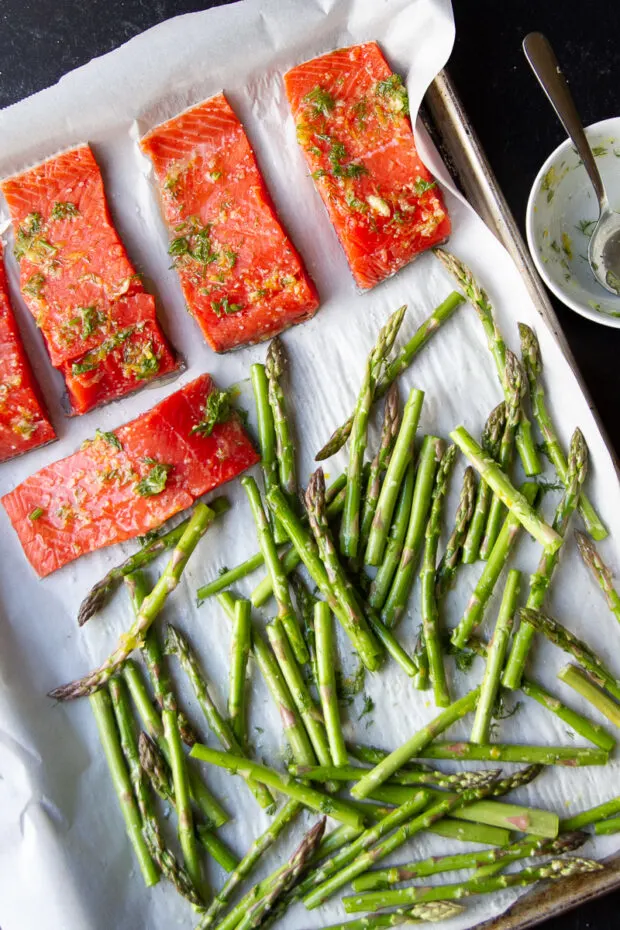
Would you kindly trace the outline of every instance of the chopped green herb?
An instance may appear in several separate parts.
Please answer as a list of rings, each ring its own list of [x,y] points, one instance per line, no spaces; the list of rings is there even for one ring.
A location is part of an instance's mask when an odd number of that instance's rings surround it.
[[[170,244],[168,251],[169,255],[178,256],[183,255],[188,253],[190,247],[188,238],[184,237],[176,237]]]
[[[562,232],[561,236],[562,248],[563,252],[570,261],[573,257],[572,246],[572,242],[570,236],[566,232]]]
[[[560,248],[556,240],[555,239],[551,241],[550,246],[553,251],[559,254],[560,250]]]
[[[620,294],[620,277],[613,272],[612,270],[608,270],[606,276],[606,282],[608,286]]]
[[[243,309],[242,305],[228,302],[230,300],[226,297],[218,301],[211,301],[211,307],[218,317],[222,317],[222,314],[228,315],[236,313]]]
[[[28,520],[35,521],[39,519],[45,513],[44,509],[40,507],[35,507],[28,515]]]
[[[317,180],[327,175],[327,173],[324,169],[320,168],[311,173],[311,177],[315,180]]]
[[[352,193],[347,193],[346,198],[346,202],[349,207],[354,210],[361,212],[367,212],[369,208],[365,202],[358,198]]]
[[[358,163],[351,163],[343,167],[341,172],[347,177],[354,178],[358,178],[364,175],[369,173],[367,168],[363,165]]]
[[[224,255],[228,261],[229,267],[232,270],[236,266],[238,257],[236,252],[229,249],[224,249]]]
[[[311,104],[315,115],[322,115],[326,117],[332,112],[335,106],[335,101],[332,95],[318,85],[305,95],[304,102]]]
[[[370,715],[374,711],[375,705],[373,699],[369,696],[365,694],[364,700],[364,704],[361,712],[358,717],[358,721],[364,717]],[[367,726],[370,725],[371,721],[367,721]]]
[[[409,115],[409,104],[407,91],[400,76],[395,72],[387,80],[378,82],[376,89],[377,94],[382,97],[386,98],[391,110],[402,115]]]
[[[72,374],[79,375],[96,369],[101,361],[118,346],[125,342],[131,335],[142,327],[142,324],[136,324],[119,331],[106,339],[96,348],[90,351],[83,356],[83,361],[72,363]]]
[[[597,220],[580,220],[576,227],[582,234],[589,238],[592,234],[596,225]]]
[[[352,704],[354,697],[363,690],[365,679],[365,667],[360,662],[357,668],[353,675],[344,678],[340,670],[336,668],[336,687],[339,703],[345,706]]]
[[[216,424],[228,421],[234,413],[234,409],[231,402],[233,398],[233,391],[218,391],[217,389],[212,391],[206,398],[202,419],[191,429],[190,434],[197,433],[206,437],[210,436]]]
[[[58,250],[57,247],[48,242],[41,234],[42,228],[42,219],[40,213],[34,212],[27,215],[16,232],[14,253],[18,262],[25,256],[36,265],[55,255]]]
[[[592,146],[592,152],[595,157],[600,157],[604,156],[608,154],[608,148],[603,145],[598,145],[596,146]]]
[[[41,273],[35,273],[26,281],[22,288],[23,291],[33,297],[40,298],[42,289],[45,283],[45,276]]]
[[[541,190],[546,192],[546,196],[547,204],[551,202],[555,194],[554,186],[557,182],[555,167],[551,166],[544,176],[541,185]]]
[[[414,191],[418,197],[427,191],[437,186],[435,181],[429,181],[419,176],[414,183]]]
[[[60,220],[79,215],[79,212],[74,203],[68,202],[55,202],[49,215],[51,220]]]
[[[106,442],[106,443],[120,451],[122,451],[122,444],[114,432],[100,430],[102,429],[97,428],[95,434],[96,438]]]
[[[160,463],[155,463],[150,469],[148,473],[135,485],[135,490],[137,494],[143,497],[155,496],[163,492],[166,486],[169,474],[173,467],[172,465]],[[148,459],[149,464],[154,460]]]
[[[209,177],[212,182],[216,182],[222,177],[222,173],[220,170],[216,170],[209,173]]]

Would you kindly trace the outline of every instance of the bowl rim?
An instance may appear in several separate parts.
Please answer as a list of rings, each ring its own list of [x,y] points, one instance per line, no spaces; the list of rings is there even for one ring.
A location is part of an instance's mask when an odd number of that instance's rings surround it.
[[[537,195],[542,179],[557,157],[573,146],[572,142],[568,137],[554,149],[543,163],[533,182],[527,202],[525,222],[527,243],[531,257],[539,274],[546,285],[558,299],[569,308],[583,317],[601,325],[613,328],[620,328],[620,318],[610,316],[603,312],[598,312],[576,300],[555,281],[549,274],[538,253],[536,239],[534,233],[534,209]],[[585,126],[585,130],[601,130],[612,124],[620,129],[620,116],[607,118]]]

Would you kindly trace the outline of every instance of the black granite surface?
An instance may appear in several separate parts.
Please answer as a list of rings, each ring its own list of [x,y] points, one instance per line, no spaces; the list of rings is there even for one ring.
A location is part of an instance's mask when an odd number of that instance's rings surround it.
[[[518,222],[523,225],[527,195],[540,164],[564,136],[526,64],[519,45],[527,31],[543,30],[551,40],[570,82],[585,123],[620,115],[620,3],[613,0],[454,0],[458,36],[449,68]],[[113,48],[142,31],[171,16],[222,4],[181,0],[0,0],[0,106],[8,105],[58,80],[65,72]],[[599,326],[576,315],[554,300],[561,324],[616,450],[620,452],[620,417],[616,414],[617,390],[620,383],[620,332]],[[546,930],[618,930],[620,926],[620,892],[545,924]]]

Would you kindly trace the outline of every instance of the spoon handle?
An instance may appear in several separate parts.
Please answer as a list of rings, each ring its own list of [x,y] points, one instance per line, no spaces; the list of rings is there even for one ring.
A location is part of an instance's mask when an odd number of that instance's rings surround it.
[[[608,200],[598,168],[585,134],[584,129],[566,80],[551,46],[546,37],[537,31],[527,35],[523,42],[523,48],[526,58],[577,151],[585,167],[595,191],[601,210],[608,206]]]

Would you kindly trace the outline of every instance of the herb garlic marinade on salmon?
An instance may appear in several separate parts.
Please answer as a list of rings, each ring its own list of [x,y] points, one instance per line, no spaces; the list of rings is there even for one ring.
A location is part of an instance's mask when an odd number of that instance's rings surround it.
[[[56,435],[39,396],[39,392],[19,334],[11,305],[3,259],[3,251],[0,243],[0,463],[56,439]]]
[[[44,576],[85,553],[147,533],[180,511],[185,510],[201,495],[236,477],[259,460],[238,416],[225,401],[226,396],[217,392],[209,375],[205,374],[172,394],[146,413],[112,432],[98,431],[94,439],[86,441],[77,452],[40,470],[2,498],[2,502],[20,539],[25,554],[39,575]]]
[[[285,75],[286,92],[296,124],[297,138],[345,253],[357,285],[364,289],[371,288],[401,268],[420,253],[446,240],[452,226],[439,189],[417,153],[409,115],[407,92],[399,75],[392,72],[377,44],[369,43],[338,50],[296,66]]]
[[[189,312],[196,318],[210,347],[219,353],[263,340],[311,317],[318,309],[318,297],[297,253],[279,221],[243,127],[222,93],[154,128],[141,140],[141,147],[153,162],[160,189],[164,214],[171,231],[170,255],[177,270]]]
[[[43,334],[52,364],[61,371],[65,379],[73,412],[79,414],[136,390],[149,381],[175,370],[177,364],[156,319],[154,298],[147,293],[112,222],[107,205],[100,171],[88,144],[63,153],[0,183],[11,213],[15,232],[15,254],[20,263],[20,280],[22,295]]]

